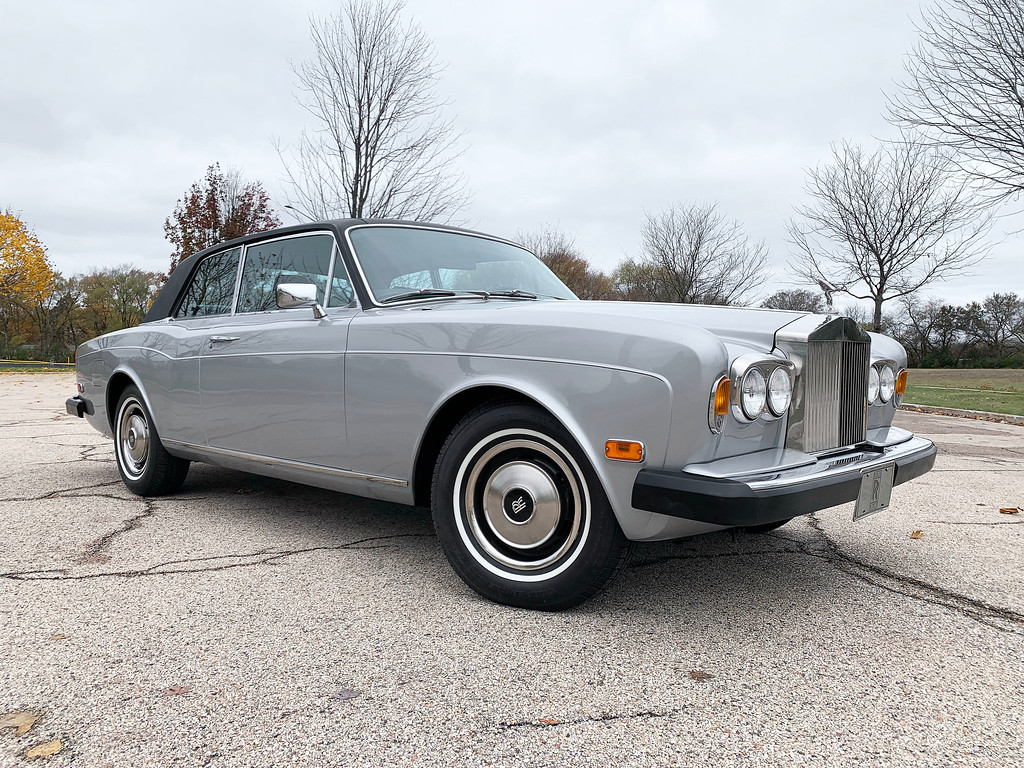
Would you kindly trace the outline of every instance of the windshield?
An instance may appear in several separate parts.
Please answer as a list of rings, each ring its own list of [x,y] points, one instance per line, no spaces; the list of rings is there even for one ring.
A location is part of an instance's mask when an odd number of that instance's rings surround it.
[[[506,243],[466,234],[398,226],[369,226],[350,229],[348,235],[373,297],[379,303],[390,297],[414,299],[470,291],[493,293],[521,291],[545,298],[576,299],[571,291],[538,259],[525,249]]]

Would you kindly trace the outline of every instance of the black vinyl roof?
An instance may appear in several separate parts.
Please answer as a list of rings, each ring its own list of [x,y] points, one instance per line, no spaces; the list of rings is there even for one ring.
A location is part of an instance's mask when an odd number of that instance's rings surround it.
[[[171,316],[181,292],[188,283],[200,261],[210,254],[251,242],[289,234],[329,230],[334,232],[340,244],[343,240],[344,232],[351,227],[366,224],[393,224],[425,226],[470,234],[482,234],[473,231],[445,225],[390,219],[336,219],[310,222],[267,230],[216,244],[181,261],[171,274],[142,321],[143,323],[157,321]]]

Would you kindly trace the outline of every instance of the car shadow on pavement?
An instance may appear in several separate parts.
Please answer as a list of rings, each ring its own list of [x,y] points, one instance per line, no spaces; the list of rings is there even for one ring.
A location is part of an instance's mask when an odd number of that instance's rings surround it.
[[[692,611],[700,605],[717,613],[733,608],[756,610],[765,606],[802,606],[834,598],[836,585],[829,572],[836,570],[809,544],[783,533],[755,534],[736,530],[716,532],[678,541],[636,544],[624,570],[606,592],[574,612],[653,609],[659,614]],[[459,589],[471,600],[487,605],[451,574],[433,531],[429,510],[354,496],[207,465],[195,466],[177,500],[187,505],[190,498],[201,497],[209,518],[227,514],[244,518],[247,525],[262,532],[262,547],[283,537],[291,540],[297,537],[306,548],[329,548],[387,537],[405,537],[405,545],[397,542],[376,554],[390,568],[405,569],[436,581],[437,590]]]

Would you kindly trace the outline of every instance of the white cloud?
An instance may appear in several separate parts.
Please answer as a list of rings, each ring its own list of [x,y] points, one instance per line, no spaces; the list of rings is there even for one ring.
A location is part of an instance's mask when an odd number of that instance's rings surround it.
[[[433,37],[438,56],[449,63],[437,90],[466,134],[466,151],[459,160],[474,198],[464,217],[470,225],[504,235],[557,222],[597,266],[607,270],[635,250],[643,215],[673,202],[718,202],[725,214],[742,222],[750,236],[769,240],[776,276],[767,291],[786,282],[784,222],[803,199],[804,169],[827,158],[830,144],[847,138],[869,145],[892,131],[883,119],[884,93],[901,74],[902,58],[913,42],[917,0],[871,0],[853,5],[790,0],[773,3],[649,0],[626,5],[605,0],[521,0],[515,3],[481,3],[476,0],[409,0],[406,10]],[[63,272],[130,262],[152,269],[164,269],[170,250],[161,226],[176,201],[211,163],[241,168],[283,204],[282,169],[270,138],[293,141],[307,119],[294,97],[291,64],[309,55],[308,17],[337,11],[335,0],[258,0],[244,4],[187,0],[164,4],[52,1],[16,5],[0,27],[0,68],[8,74],[0,91],[0,204],[22,212]],[[1016,258],[1022,239],[1013,234],[974,276],[939,289],[961,302],[1001,289],[1024,292],[1024,269]]]

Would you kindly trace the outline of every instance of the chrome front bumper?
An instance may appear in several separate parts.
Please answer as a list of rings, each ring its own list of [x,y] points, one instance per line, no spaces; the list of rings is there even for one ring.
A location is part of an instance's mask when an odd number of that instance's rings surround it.
[[[927,439],[911,436],[891,445],[867,443],[847,452],[820,458],[794,451],[782,449],[689,466],[680,471],[644,469],[639,472],[633,487],[632,506],[638,509],[675,517],[727,526],[750,526],[776,522],[856,500],[864,473],[890,464],[894,465],[894,486],[922,475],[933,467],[936,447]]]

